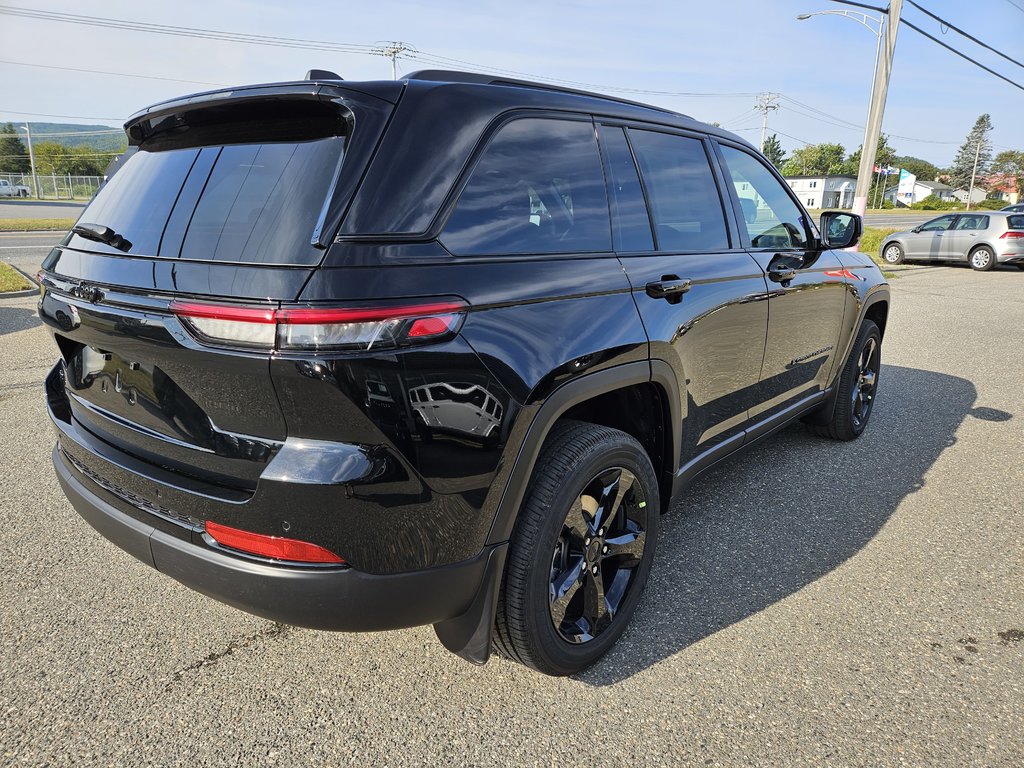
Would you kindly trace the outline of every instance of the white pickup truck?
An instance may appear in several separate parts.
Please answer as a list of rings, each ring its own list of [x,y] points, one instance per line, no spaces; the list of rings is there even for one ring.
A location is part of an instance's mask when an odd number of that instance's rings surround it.
[[[30,188],[26,186],[11,184],[8,180],[0,179],[0,197],[22,197],[27,198],[30,194]]]

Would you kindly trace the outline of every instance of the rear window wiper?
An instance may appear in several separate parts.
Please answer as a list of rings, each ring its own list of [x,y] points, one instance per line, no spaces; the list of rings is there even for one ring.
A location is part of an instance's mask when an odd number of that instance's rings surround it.
[[[127,252],[131,249],[132,243],[109,227],[101,225],[89,223],[79,223],[72,228],[72,232],[86,239],[106,244],[117,249]]]

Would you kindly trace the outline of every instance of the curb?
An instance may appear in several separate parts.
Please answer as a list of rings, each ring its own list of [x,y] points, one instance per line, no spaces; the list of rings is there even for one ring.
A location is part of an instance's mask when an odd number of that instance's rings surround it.
[[[15,292],[8,292],[0,293],[0,299],[17,298],[38,295],[39,291],[39,284],[35,277],[28,274],[12,264],[7,264],[13,269],[31,283],[35,287]]]

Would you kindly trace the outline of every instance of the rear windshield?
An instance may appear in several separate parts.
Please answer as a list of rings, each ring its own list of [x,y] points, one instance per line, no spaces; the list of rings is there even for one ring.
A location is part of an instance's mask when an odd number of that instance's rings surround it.
[[[312,140],[222,144],[149,150],[143,145],[108,182],[83,213],[79,221],[109,227],[130,242],[129,254],[164,258],[243,263],[307,265],[318,263],[323,253],[311,245],[311,239],[344,154],[344,136],[331,136]],[[78,238],[77,246],[90,249],[110,250],[104,246]]]
[[[1024,214],[1020,215],[1012,215],[1007,218],[1009,228],[1016,230],[1024,230]]]

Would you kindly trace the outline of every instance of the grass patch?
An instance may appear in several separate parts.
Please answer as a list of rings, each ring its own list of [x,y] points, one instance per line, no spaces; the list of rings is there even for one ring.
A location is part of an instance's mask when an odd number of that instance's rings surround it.
[[[862,237],[859,243],[859,250],[870,255],[874,259],[878,262],[880,246],[885,239],[891,234],[900,230],[893,228],[885,228],[865,227]]]
[[[77,218],[9,218],[0,220],[0,232],[29,231],[68,231],[75,223]]]
[[[29,289],[33,287],[31,283],[22,275],[16,270],[8,264],[0,262],[0,293],[14,292]]]

